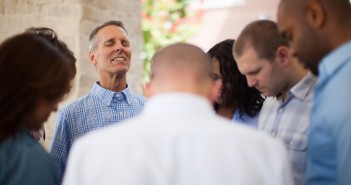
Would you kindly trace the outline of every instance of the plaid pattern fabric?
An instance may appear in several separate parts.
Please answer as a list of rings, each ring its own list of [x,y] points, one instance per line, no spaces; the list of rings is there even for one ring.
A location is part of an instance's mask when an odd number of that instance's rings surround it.
[[[259,129],[270,134],[272,136],[283,140],[289,152],[290,158],[292,164],[295,183],[298,185],[304,183],[304,175],[306,170],[307,140],[307,135],[310,122],[310,112],[312,104],[313,94],[316,84],[317,78],[310,73],[308,73],[303,79],[290,90],[287,94],[286,100],[283,102],[275,97],[268,97],[265,101],[259,116]]]
[[[55,133],[50,149],[50,153],[52,156],[57,167],[59,179],[61,183],[64,172],[69,152],[73,143],[75,140],[91,131],[113,124],[115,124],[129,118],[136,116],[142,109],[146,100],[144,97],[133,93],[129,87],[120,92],[111,91],[101,87],[98,83],[94,83],[91,92],[87,95],[80,98],[59,111],[56,124]]]

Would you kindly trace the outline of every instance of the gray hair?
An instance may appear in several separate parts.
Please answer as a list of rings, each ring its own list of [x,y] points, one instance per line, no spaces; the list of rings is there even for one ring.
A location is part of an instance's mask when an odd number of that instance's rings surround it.
[[[114,25],[121,28],[127,33],[127,31],[124,26],[122,22],[120,21],[119,21],[112,20],[108,21],[104,23],[103,24],[98,26],[90,33],[89,38],[89,51],[91,51],[95,49],[96,49],[96,42],[97,42],[96,38],[96,34],[103,28],[107,26]]]

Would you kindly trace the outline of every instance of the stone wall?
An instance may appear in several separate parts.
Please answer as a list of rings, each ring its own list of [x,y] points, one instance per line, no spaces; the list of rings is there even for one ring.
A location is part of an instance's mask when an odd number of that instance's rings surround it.
[[[95,68],[90,62],[88,58],[88,36],[91,30],[97,25],[109,20],[119,20],[123,21],[130,37],[132,49],[132,64],[127,78],[128,84],[132,87],[134,91],[141,93],[142,81],[142,61],[139,57],[142,50],[143,41],[141,27],[141,0],[42,0],[0,0],[0,42],[9,37],[15,34],[23,32],[27,27],[34,27],[43,26],[52,28],[57,32],[59,39],[63,40],[75,54],[77,61],[77,67],[78,69],[73,88],[66,100],[60,104],[60,107],[87,93],[90,89],[94,81],[98,80],[98,76]],[[48,148],[54,131],[56,115],[54,112],[45,125],[47,138],[45,142],[45,147]]]

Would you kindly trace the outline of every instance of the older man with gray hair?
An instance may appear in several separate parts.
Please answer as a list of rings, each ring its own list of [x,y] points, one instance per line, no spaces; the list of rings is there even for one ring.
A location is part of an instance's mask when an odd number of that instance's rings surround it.
[[[128,118],[133,117],[139,113],[142,109],[146,100],[145,98],[134,93],[127,84],[127,73],[129,70],[131,62],[131,49],[128,35],[121,21],[109,21],[93,29],[89,37],[89,57],[92,64],[95,65],[99,75],[99,81],[95,82],[90,92],[86,95],[69,104],[59,111],[56,126],[55,133],[52,144],[50,148],[50,152],[56,164],[59,180],[61,181],[64,173],[69,152],[73,143],[76,139],[89,132],[106,126],[120,122]]]

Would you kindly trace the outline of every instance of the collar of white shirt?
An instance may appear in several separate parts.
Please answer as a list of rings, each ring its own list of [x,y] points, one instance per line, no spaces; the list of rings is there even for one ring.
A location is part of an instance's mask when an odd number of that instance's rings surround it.
[[[170,118],[171,117],[175,118],[180,117],[189,117],[203,115],[214,115],[215,113],[209,101],[204,97],[194,94],[190,93],[186,93],[180,92],[182,93],[167,93],[156,95],[149,100],[144,107],[143,116],[162,116]]]

